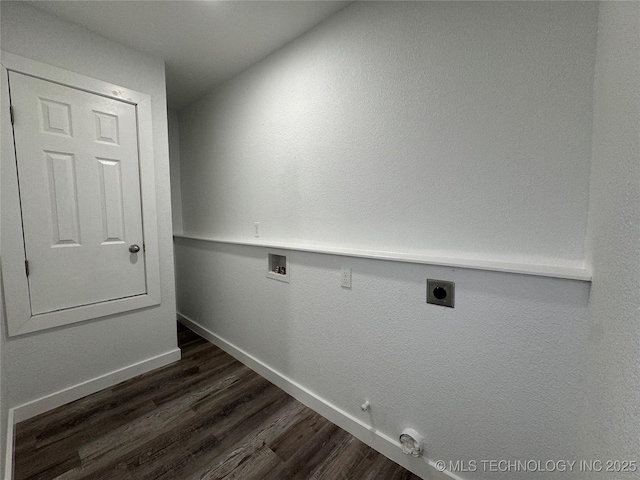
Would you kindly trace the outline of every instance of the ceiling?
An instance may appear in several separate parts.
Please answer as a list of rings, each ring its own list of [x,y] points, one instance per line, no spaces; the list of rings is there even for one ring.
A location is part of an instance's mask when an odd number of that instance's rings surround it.
[[[28,2],[34,7],[60,18],[73,22],[110,39],[165,60],[168,102],[170,108],[179,109],[208,93],[214,88],[286,44],[350,3],[346,1],[275,1],[265,0],[257,1],[221,0],[199,1],[159,1],[149,0],[127,1],[49,1]]]

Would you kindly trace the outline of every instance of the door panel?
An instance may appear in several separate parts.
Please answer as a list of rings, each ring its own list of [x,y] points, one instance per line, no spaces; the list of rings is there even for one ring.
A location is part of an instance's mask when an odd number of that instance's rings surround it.
[[[50,200],[52,228],[52,246],[56,247],[64,245],[80,245],[78,207],[75,172],[75,157],[71,154],[44,151],[47,166],[48,189],[50,196]]]
[[[11,101],[16,117],[14,132],[26,255],[30,272],[28,278],[32,315],[138,295],[146,293],[145,258],[143,247],[136,108],[130,104],[10,71],[9,78]],[[136,254],[129,253],[131,244],[139,244],[141,251]]]

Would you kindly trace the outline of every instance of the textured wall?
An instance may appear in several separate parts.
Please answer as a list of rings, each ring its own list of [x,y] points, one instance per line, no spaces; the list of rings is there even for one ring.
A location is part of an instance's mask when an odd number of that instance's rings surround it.
[[[448,257],[492,259],[582,267],[584,256],[591,144],[592,95],[597,5],[590,2],[357,2],[180,113],[184,231],[251,241],[253,221],[260,221],[264,239],[407,252],[442,254]]]
[[[528,459],[575,458],[579,407],[584,397],[582,385],[587,333],[586,316],[589,284],[584,282],[380,261],[298,252],[290,252],[290,285],[266,278],[266,249],[175,239],[178,286],[178,311],[340,408],[394,438],[409,424],[427,438],[427,456],[434,460]],[[430,277],[456,281],[456,307],[452,309],[425,304],[425,280]],[[557,478],[557,474],[503,475],[477,473],[464,478]],[[353,267],[352,290],[340,288],[340,265]],[[359,410],[366,397],[372,402],[372,418]]]
[[[2,343],[3,343],[5,335],[5,321],[3,297],[3,292],[0,288],[0,372],[0,476],[4,475],[5,467],[6,439],[8,420],[7,390],[4,386],[4,363]]]
[[[8,406],[12,407],[171,350],[176,348],[173,255],[172,251],[170,189],[167,137],[166,98],[163,62],[117,44],[77,26],[57,19],[24,5],[3,1],[2,10],[2,48],[6,51],[149,94],[152,102],[155,165],[162,305],[155,307],[80,323],[6,340],[2,346],[4,379],[3,388],[7,390]]]
[[[597,4],[569,2],[357,2],[180,113],[181,178],[184,232],[238,240],[253,241],[253,221],[261,221],[263,240],[298,242],[582,267],[588,210]],[[289,285],[265,278],[266,252],[263,248],[177,239],[175,245],[180,312],[338,407],[396,439],[403,426],[412,425],[427,438],[427,457],[433,460],[532,459],[571,459],[577,457],[579,413],[584,400],[589,284],[583,282],[292,252]],[[455,310],[425,304],[425,278],[438,278],[456,281]],[[464,478],[558,478],[558,473],[497,474],[479,471]],[[353,288],[347,291],[339,286],[340,265],[353,267]],[[371,418],[358,409],[365,396],[372,401]]]
[[[4,343],[5,331],[5,321],[3,293],[3,289],[0,287],[0,475],[4,475],[5,467],[6,438],[8,418],[8,410],[6,390],[4,387],[4,363],[2,343]],[[2,6],[0,3],[0,19],[2,14]],[[0,275],[1,273],[1,258],[0,261]],[[0,238],[2,238],[1,232],[0,234]]]
[[[640,2],[601,2],[600,7],[594,101],[593,153],[588,243],[588,251],[593,267],[593,282],[590,301],[589,382],[588,407],[583,416],[584,457],[605,460],[639,460],[640,444]],[[638,478],[630,474],[610,474],[607,478]]]
[[[181,190],[180,175],[180,162],[179,139],[179,125],[178,114],[172,110],[168,110],[168,115],[169,157],[170,165],[171,187],[172,223],[174,233],[181,233],[183,230]]]

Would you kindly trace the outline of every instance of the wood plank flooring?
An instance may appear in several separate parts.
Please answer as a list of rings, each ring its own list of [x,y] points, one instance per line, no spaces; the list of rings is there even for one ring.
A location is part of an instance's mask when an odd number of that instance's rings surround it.
[[[184,327],[178,326],[178,337],[183,356],[181,361],[127,381],[16,425],[15,480],[36,479],[50,480],[99,479],[135,480],[150,479],[225,479],[229,480],[296,479],[413,479],[419,479],[308,408],[218,348]]]

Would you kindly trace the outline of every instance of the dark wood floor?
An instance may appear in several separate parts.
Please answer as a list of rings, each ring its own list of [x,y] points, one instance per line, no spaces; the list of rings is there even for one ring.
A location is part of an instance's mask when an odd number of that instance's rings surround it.
[[[183,327],[179,327],[178,334],[183,357],[181,361],[135,378],[18,424],[16,428],[15,479],[132,479],[314,479],[419,479],[317,414],[215,346]]]

